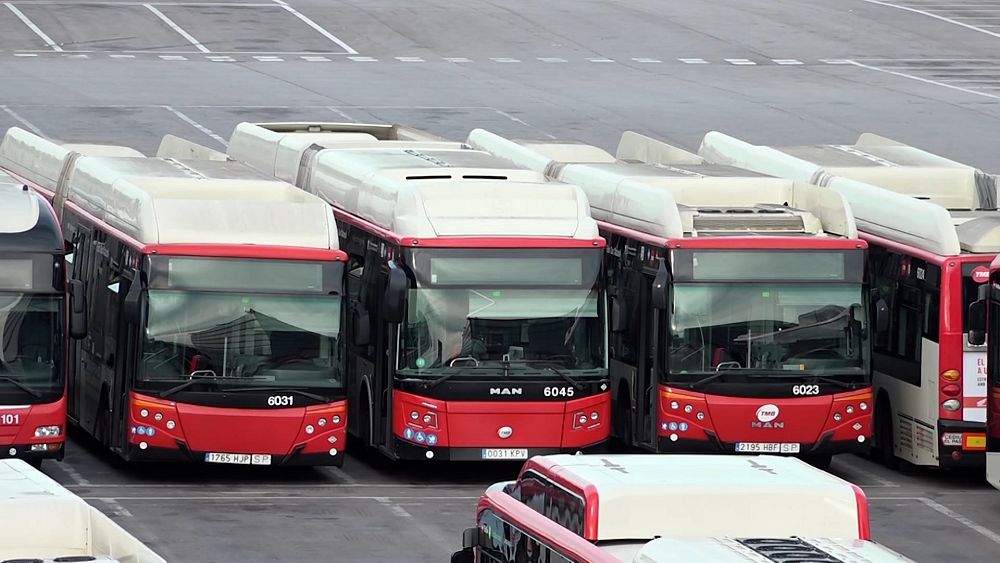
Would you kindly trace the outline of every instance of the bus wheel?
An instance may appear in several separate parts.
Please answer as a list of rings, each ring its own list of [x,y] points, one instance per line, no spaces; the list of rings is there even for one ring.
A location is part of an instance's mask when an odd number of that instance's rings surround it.
[[[875,439],[876,445],[873,451],[875,460],[890,469],[897,469],[899,461],[894,452],[893,435],[893,421],[890,403],[884,399],[880,399],[876,404]]]

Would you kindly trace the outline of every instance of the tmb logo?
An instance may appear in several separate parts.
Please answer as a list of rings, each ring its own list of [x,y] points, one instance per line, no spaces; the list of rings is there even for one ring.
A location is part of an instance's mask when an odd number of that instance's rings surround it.
[[[491,396],[496,395],[523,395],[523,388],[505,387],[501,388],[499,387],[495,388],[491,386],[489,393]]]
[[[765,404],[757,409],[756,414],[757,421],[751,423],[751,428],[784,428],[784,422],[773,422],[778,416],[780,412],[778,407],[773,404]]]
[[[972,270],[971,276],[973,280],[977,283],[984,283],[988,281],[990,276],[990,271],[988,267],[982,266],[978,266]]]

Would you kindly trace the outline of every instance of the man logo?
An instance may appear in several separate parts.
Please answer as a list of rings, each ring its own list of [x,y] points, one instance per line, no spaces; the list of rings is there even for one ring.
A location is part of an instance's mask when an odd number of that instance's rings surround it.
[[[490,388],[489,393],[491,396],[496,395],[523,395],[523,388],[512,388]]]
[[[773,422],[778,416],[780,411],[776,405],[771,404],[767,404],[758,408],[756,412],[757,421],[751,423],[751,428],[770,428],[779,429],[784,428],[784,422]]]
[[[510,437],[513,433],[512,428],[508,426],[503,426],[498,431],[498,436],[502,439],[506,439]]]

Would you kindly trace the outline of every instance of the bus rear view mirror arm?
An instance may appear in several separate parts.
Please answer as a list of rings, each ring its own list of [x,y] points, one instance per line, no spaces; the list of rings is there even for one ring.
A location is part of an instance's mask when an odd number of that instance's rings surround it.
[[[883,298],[879,297],[875,302],[875,329],[877,333],[885,333],[889,328],[889,308],[887,303]]]
[[[383,315],[386,321],[395,324],[402,322],[404,316],[407,294],[409,287],[409,280],[405,272],[395,264],[391,262],[389,264],[389,274],[384,296],[383,309]]]
[[[666,310],[668,306],[669,296],[669,288],[670,276],[665,264],[665,261],[661,259],[656,275],[652,283],[652,288],[651,299],[653,307],[659,310]]]

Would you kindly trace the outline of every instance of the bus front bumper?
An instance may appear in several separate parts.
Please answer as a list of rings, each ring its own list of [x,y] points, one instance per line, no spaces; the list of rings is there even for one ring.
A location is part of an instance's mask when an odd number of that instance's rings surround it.
[[[816,442],[774,445],[754,444],[749,451],[737,451],[737,442],[723,442],[714,435],[710,435],[708,440],[680,439],[673,441],[667,436],[658,436],[657,453],[701,453],[734,454],[751,455],[758,454],[799,456],[804,457],[820,457],[845,453],[863,454],[869,450],[870,445],[868,441],[846,440],[833,441],[829,433]],[[754,451],[771,448],[777,448],[777,451]]]
[[[609,440],[581,447],[570,448],[556,447],[501,448],[463,447],[432,447],[415,444],[396,437],[394,441],[393,458],[407,460],[460,461],[521,461],[537,455],[588,453],[606,453],[609,449]]]
[[[38,461],[46,459],[51,459],[62,460],[65,454],[65,446],[64,442],[52,442],[42,444],[38,443],[34,444],[16,444],[0,446],[0,459],[8,459],[13,458],[22,459],[28,461]]]
[[[225,463],[211,462],[207,460],[208,452],[191,451],[181,444],[176,448],[148,447],[144,449],[134,444],[127,444],[123,457],[130,462],[161,462],[200,463],[215,465],[225,465]],[[261,454],[269,456],[269,463],[255,463],[261,466],[331,466],[342,467],[344,460],[344,451],[340,450],[333,454],[329,452],[315,453],[304,453],[299,448],[289,453],[268,454],[262,451]],[[244,463],[240,461],[232,464],[243,465],[252,465],[251,461]]]

